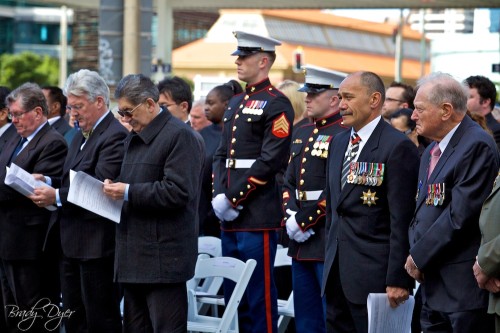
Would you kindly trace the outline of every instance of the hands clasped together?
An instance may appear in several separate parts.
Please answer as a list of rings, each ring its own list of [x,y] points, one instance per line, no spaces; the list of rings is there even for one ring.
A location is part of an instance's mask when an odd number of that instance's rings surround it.
[[[287,208],[286,212],[290,215],[288,219],[287,218],[286,227],[287,233],[290,239],[292,239],[300,243],[304,242],[310,238],[311,236],[315,234],[314,230],[313,229],[309,229],[304,232],[301,230],[297,222],[296,223],[295,214],[298,213]]]
[[[240,210],[244,207],[238,206],[237,209],[233,208],[231,204],[227,198],[224,193],[220,193],[212,199],[212,206],[217,217],[222,221],[233,221],[239,216]]]

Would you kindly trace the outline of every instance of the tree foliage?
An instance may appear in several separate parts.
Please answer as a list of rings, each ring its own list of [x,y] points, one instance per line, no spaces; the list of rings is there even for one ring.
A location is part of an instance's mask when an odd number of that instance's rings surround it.
[[[6,86],[13,89],[26,82],[33,82],[41,85],[58,85],[59,73],[59,61],[46,55],[40,55],[30,52],[24,52],[19,54],[4,54],[0,55],[0,86]]]

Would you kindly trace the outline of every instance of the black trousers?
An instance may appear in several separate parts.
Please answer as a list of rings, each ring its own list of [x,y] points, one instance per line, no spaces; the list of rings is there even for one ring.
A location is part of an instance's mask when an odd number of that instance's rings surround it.
[[[145,284],[123,283],[124,297],[124,333],[148,333],[152,332],[157,333],[167,332],[172,333],[183,333],[187,331],[187,297],[186,282],[181,283],[163,284]]]
[[[6,260],[2,260],[3,270],[3,275],[1,279],[3,300],[4,304],[4,311],[7,323],[7,332],[19,332],[29,330],[36,332],[45,332],[44,325],[46,320],[45,315],[41,309],[35,309],[48,303],[47,294],[43,287],[44,271],[42,261],[38,259],[28,260]],[[30,318],[20,316],[23,311],[28,311],[34,308],[40,316],[38,319],[31,316]]]
[[[423,304],[421,315],[421,325],[424,333],[430,332],[441,333],[473,333],[477,332],[486,333],[493,333],[495,328],[494,319],[493,315],[487,314],[486,308],[482,309],[459,312],[446,312],[435,311],[431,309],[425,304]]]
[[[65,327],[67,333],[94,332],[121,333],[122,329],[120,309],[120,302],[121,296],[118,284],[113,282],[114,264],[114,258],[110,257],[86,260],[63,257],[62,264],[61,282],[63,299],[63,310],[71,311],[71,315],[65,318]]]
[[[325,295],[327,306],[327,332],[332,333],[364,333],[368,332],[368,323],[367,304],[356,304],[348,301],[343,291],[340,279],[338,260],[336,257],[327,280],[327,285],[325,291]]]

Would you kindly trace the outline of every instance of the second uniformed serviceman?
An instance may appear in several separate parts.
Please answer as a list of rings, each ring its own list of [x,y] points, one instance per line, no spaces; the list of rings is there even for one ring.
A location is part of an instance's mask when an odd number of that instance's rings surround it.
[[[276,230],[280,229],[281,214],[281,196],[276,180],[277,173],[286,167],[291,139],[294,112],[288,98],[271,85],[268,76],[271,67],[276,57],[275,46],[282,44],[276,40],[243,32],[235,32],[239,48],[232,54],[238,57],[235,62],[237,66],[238,78],[247,83],[245,92],[234,96],[230,101],[223,118],[224,126],[221,142],[214,156],[213,172],[214,176],[214,198],[212,202],[215,214],[222,222],[221,226],[222,252],[224,256],[231,256],[245,261],[252,258],[258,262],[251,278],[246,293],[239,307],[240,332],[276,332],[278,316],[277,311],[277,293],[273,275],[273,267],[277,246]],[[224,293],[226,297],[230,295],[234,285],[225,282]]]
[[[344,76],[336,72],[313,66],[306,66],[305,73],[305,85],[298,90],[307,92],[306,103],[307,116],[313,118],[314,122],[302,126],[296,129],[292,142],[290,162],[284,178],[283,199],[283,204],[286,215],[285,219],[287,232],[290,238],[288,255],[292,257],[292,275],[296,332],[326,332],[325,319],[325,308],[321,293],[321,285],[324,262],[325,230],[325,215],[324,210],[319,210],[318,205],[326,206],[326,202],[323,192],[326,181],[326,170],[329,144],[336,134],[347,129],[341,125],[342,118],[339,111],[338,87]]]

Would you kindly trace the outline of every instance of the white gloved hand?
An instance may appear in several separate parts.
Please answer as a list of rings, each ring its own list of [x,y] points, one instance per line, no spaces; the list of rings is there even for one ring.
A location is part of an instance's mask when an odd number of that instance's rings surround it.
[[[214,212],[219,219],[223,221],[224,220],[224,216],[225,212],[231,208],[232,208],[230,203],[225,194],[221,193],[216,196],[216,197],[212,199],[212,206],[214,210]],[[233,218],[233,219],[237,217],[237,215]]]
[[[306,230],[308,231],[303,232],[300,230],[295,234],[293,238],[295,241],[300,243],[304,242],[310,238],[311,236],[315,234],[313,230],[312,229]]]
[[[293,239],[294,236],[300,229],[296,221],[295,216],[295,211],[292,216],[292,213],[288,219],[287,219],[286,223],[286,227],[287,233],[290,239]]]
[[[223,217],[222,221],[232,221],[236,219],[239,215],[239,210],[233,208],[229,208],[229,209],[225,211],[222,217]]]

